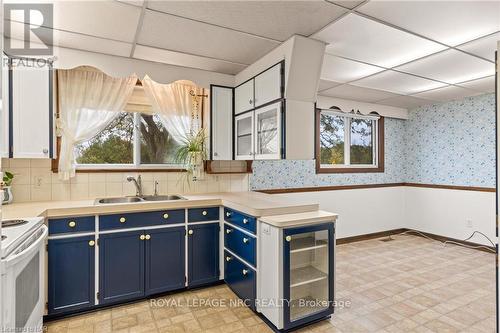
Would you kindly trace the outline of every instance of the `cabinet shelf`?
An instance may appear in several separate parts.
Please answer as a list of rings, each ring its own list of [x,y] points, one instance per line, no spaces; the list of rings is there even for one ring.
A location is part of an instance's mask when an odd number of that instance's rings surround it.
[[[290,316],[293,320],[297,320],[308,316],[314,313],[316,313],[324,310],[328,307],[324,306],[320,306],[321,302],[314,302],[318,301],[312,297],[308,296],[300,299],[291,300],[290,305]],[[300,300],[302,299],[306,306],[300,306]]]
[[[290,253],[294,253],[313,250],[321,248],[325,248],[328,246],[328,242],[325,240],[318,240],[312,237],[305,237],[303,238],[299,238],[295,239],[291,242],[290,249]]]
[[[290,287],[296,287],[315,282],[328,278],[328,274],[323,272],[316,268],[312,266],[306,266],[304,267],[296,268],[291,270],[290,278],[291,282]]]

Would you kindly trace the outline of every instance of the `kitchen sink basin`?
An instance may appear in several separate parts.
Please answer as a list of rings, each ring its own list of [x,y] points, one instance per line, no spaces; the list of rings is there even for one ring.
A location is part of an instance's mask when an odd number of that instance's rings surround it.
[[[95,205],[104,204],[129,203],[141,202],[154,201],[164,201],[183,200],[187,200],[181,196],[175,195],[149,195],[140,197],[136,196],[130,197],[118,197],[108,198],[96,199]]]
[[[145,201],[161,201],[180,200],[184,200],[186,199],[182,197],[177,195],[160,195],[154,196],[144,196],[141,198]]]
[[[140,202],[143,200],[139,197],[116,197],[112,198],[105,198],[96,200],[96,204],[104,204],[123,203],[127,203]]]

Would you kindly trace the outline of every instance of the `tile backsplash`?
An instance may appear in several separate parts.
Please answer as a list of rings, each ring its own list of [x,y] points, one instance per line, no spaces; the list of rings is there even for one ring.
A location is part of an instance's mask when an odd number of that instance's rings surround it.
[[[158,194],[186,194],[235,191],[247,191],[249,187],[249,178],[247,174],[230,174],[212,175],[204,174],[201,180],[187,182],[185,173],[173,172],[143,172],[139,173],[129,172],[89,173],[77,173],[76,177],[68,181],[59,181],[58,174],[51,171],[51,161],[47,159],[2,159],[2,171],[11,171],[15,176],[12,186],[14,202],[44,201],[59,200],[78,200],[93,199],[99,197],[109,197],[135,194],[135,186],[126,180],[128,175],[136,176],[140,173],[142,180],[144,194],[153,194],[155,180],[159,183]],[[230,170],[239,166],[228,164],[225,168]]]

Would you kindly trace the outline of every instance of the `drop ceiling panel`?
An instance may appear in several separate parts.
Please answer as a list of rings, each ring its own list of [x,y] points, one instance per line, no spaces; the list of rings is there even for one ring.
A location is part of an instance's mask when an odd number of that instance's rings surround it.
[[[344,83],[359,79],[375,73],[383,71],[382,68],[361,63],[337,57],[329,54],[325,54],[323,61],[321,77],[323,79],[340,82]]]
[[[500,30],[500,1],[370,1],[358,9],[361,12],[374,17],[448,45],[454,46]]]
[[[389,70],[360,80],[351,83],[351,84],[374,89],[379,89],[403,95],[410,94],[445,86],[445,84],[406,74]]]
[[[500,32],[465,44],[458,47],[460,49],[482,57],[486,59],[490,60],[494,62],[495,60],[495,51],[497,48],[497,43],[500,39]]]
[[[140,15],[141,8],[116,1],[105,0],[107,1],[54,1],[53,14],[54,21],[52,26],[45,26],[48,28],[52,28],[65,31],[78,33],[121,41],[128,42],[132,42],[135,34]]]
[[[364,2],[365,1],[351,1],[348,0],[344,1],[329,1],[335,4],[337,4],[344,7],[352,9],[353,8]]]
[[[415,36],[369,19],[353,14],[349,14],[321,31],[314,35],[314,37],[329,43],[326,49],[328,53],[384,67],[390,68],[444,49],[442,45]]]
[[[132,48],[132,44],[105,39],[86,35],[78,34],[70,32],[55,30],[47,28],[39,28],[42,34],[47,36],[51,34],[53,37],[53,45],[63,47],[101,53],[118,56],[129,57]],[[17,22],[11,22],[11,33],[9,37],[18,40],[24,40],[24,24]],[[42,45],[41,41],[37,40],[33,42],[36,42]],[[36,38],[36,36],[32,36],[29,38]]]
[[[244,66],[213,59],[170,51],[139,45],[137,45],[133,56],[134,58],[158,62],[187,67],[195,68],[227,74],[235,74],[242,70]]]
[[[321,95],[364,102],[373,102],[391,97],[398,96],[394,94],[388,92],[372,89],[364,88],[345,84],[327,90],[321,91]]]
[[[491,76],[489,77],[483,78],[466,82],[465,82],[458,84],[459,86],[473,90],[482,92],[487,93],[491,93],[495,91],[495,76]]]
[[[313,0],[315,1],[152,1],[148,2],[148,8],[204,22],[282,41],[286,40],[294,34],[307,36],[315,32],[347,11],[347,10],[323,1]]]
[[[332,88],[336,86],[341,85],[341,83],[320,79],[318,90],[320,92],[327,89]]]
[[[397,70],[437,80],[452,84],[479,78],[494,74],[495,71],[494,64],[489,62],[456,50],[452,49],[424,58],[396,68]]]
[[[448,86],[446,87],[440,88],[424,92],[419,93],[414,95],[416,97],[433,100],[437,101],[444,102],[452,100],[461,99],[468,96],[478,95],[479,93],[475,91],[459,87],[453,86]]]
[[[409,109],[415,108],[422,105],[426,105],[434,103],[433,101],[425,99],[415,97],[411,96],[395,96],[397,97],[393,97],[383,100],[377,101],[377,104],[385,105],[404,108]]]
[[[138,43],[142,45],[149,46],[201,56],[213,58],[235,62],[241,64],[250,64],[254,62],[263,55],[279,45],[279,43],[218,27],[211,25],[169,15],[147,10],[144,17],[143,26],[139,35]]]

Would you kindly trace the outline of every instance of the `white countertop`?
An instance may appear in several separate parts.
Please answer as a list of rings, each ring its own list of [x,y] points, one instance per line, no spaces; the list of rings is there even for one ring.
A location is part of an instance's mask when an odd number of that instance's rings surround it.
[[[306,212],[278,215],[261,217],[260,220],[261,222],[272,225],[278,227],[287,227],[294,226],[307,225],[312,223],[316,224],[321,223],[336,222],[338,215],[333,213],[328,212],[319,210]]]
[[[319,204],[311,202],[301,202],[258,192],[223,192],[198,195],[183,195],[187,200],[147,202],[109,204],[94,205],[94,200],[68,201],[56,201],[15,203],[2,206],[2,219],[8,219],[39,216],[55,218],[60,217],[85,215],[148,211],[167,209],[218,206],[222,205],[256,217],[301,213],[318,211]]]

